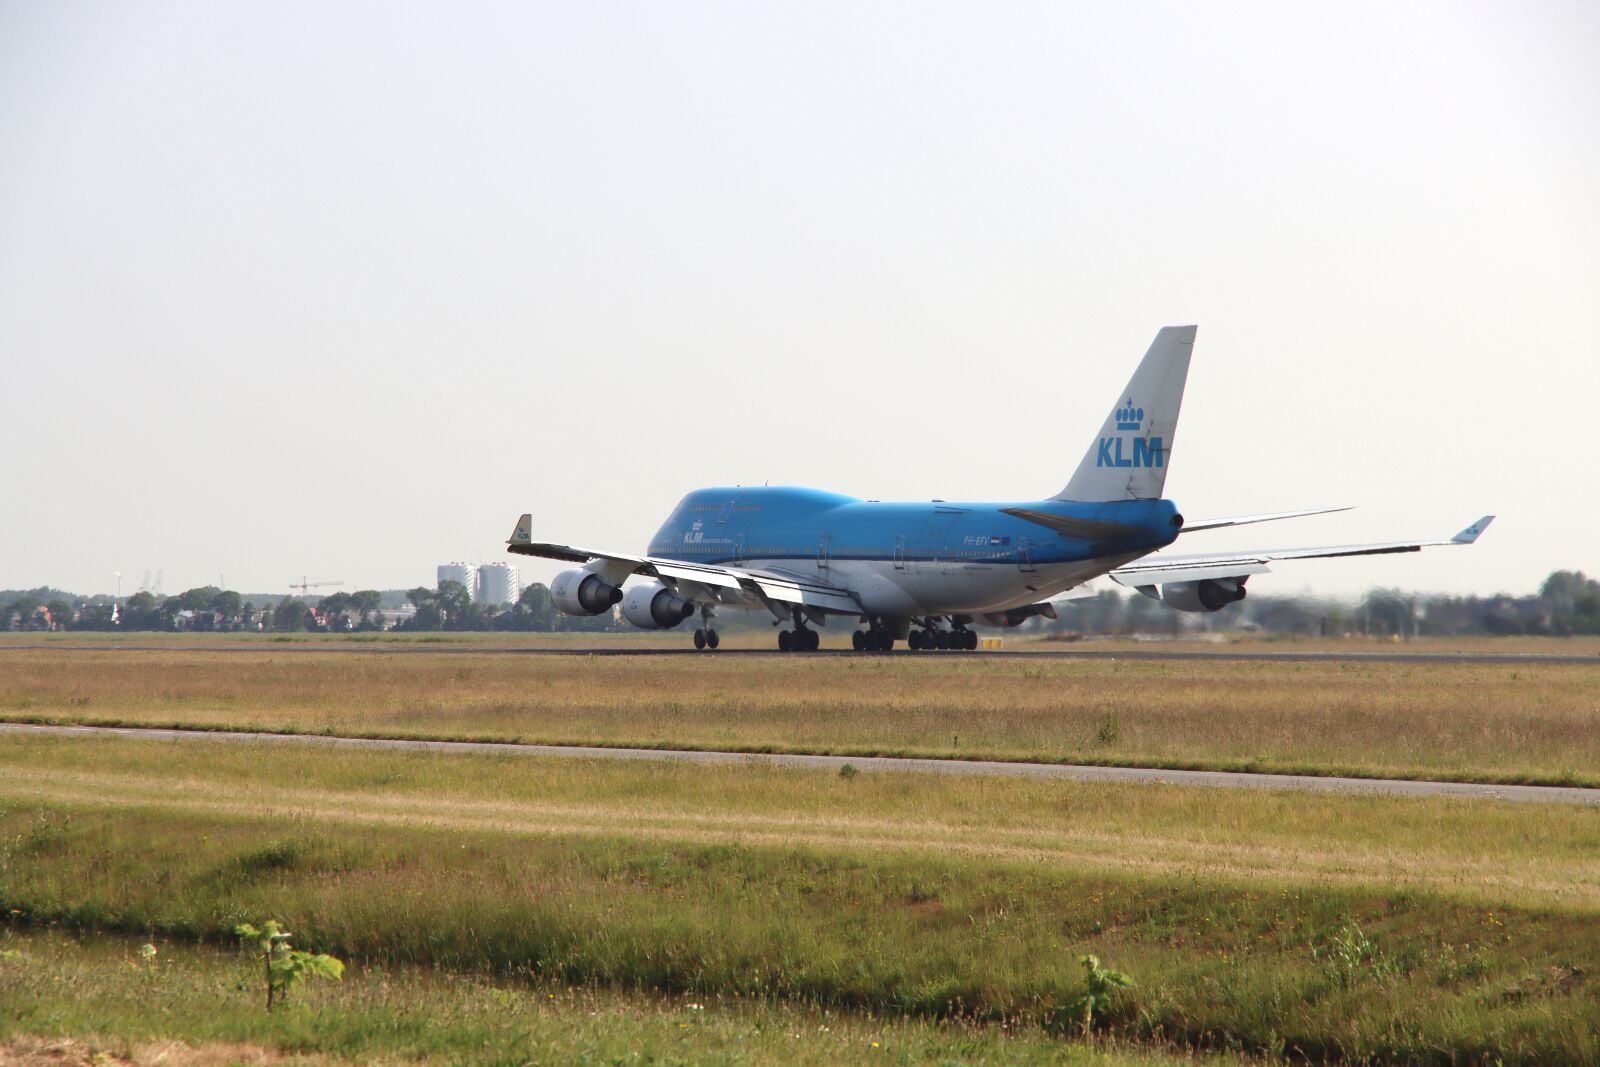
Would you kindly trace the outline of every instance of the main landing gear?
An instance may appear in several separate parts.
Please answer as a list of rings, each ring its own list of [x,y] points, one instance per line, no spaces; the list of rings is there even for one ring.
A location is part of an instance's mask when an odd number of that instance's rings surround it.
[[[893,649],[895,640],[889,631],[883,627],[879,621],[873,620],[867,630],[855,630],[852,636],[852,644],[855,651],[888,652]]]
[[[977,648],[978,636],[975,632],[962,625],[947,629],[939,627],[931,619],[924,623],[924,628],[912,630],[908,638],[908,645],[914,650],[920,651],[943,650],[972,651]]]
[[[786,630],[780,631],[778,635],[778,646],[780,651],[813,652],[818,650],[820,646],[820,636],[816,631],[809,628],[801,627],[792,631]]]
[[[806,626],[804,617],[797,608],[793,614],[794,626],[793,630],[783,630],[778,633],[778,649],[783,652],[816,652],[820,646],[820,634]]]
[[[694,631],[693,636],[694,647],[698,650],[715,650],[720,642],[720,638],[716,630],[711,627],[711,613],[708,606],[701,606],[702,626]]]

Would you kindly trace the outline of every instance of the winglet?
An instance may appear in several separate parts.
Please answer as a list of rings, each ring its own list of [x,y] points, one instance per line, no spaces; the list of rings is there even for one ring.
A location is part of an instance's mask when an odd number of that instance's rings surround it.
[[[531,532],[532,518],[531,513],[524,513],[520,517],[514,530],[507,542],[509,544],[524,544],[531,543]]]
[[[1451,542],[1457,544],[1473,544],[1494,520],[1495,515],[1486,515],[1474,523],[1453,536]]]

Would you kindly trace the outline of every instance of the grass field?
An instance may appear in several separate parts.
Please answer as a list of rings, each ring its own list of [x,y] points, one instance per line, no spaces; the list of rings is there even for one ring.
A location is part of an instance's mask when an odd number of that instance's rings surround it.
[[[469,989],[605,990],[626,1017],[617,1047],[668,1039],[683,997],[757,1003],[760,1012],[843,1013],[856,1040],[879,1024],[897,1028],[904,1058],[1014,1061],[1059,1054],[1066,1006],[1083,985],[1076,957],[1090,951],[1138,979],[1105,1017],[1117,1040],[1329,1058],[1437,1062],[1600,1063],[1600,865],[1600,813],[1586,808],[897,775],[344,751],[94,738],[0,738],[0,903],[17,929],[114,932],[185,944],[225,944],[233,922],[277,914],[307,946],[431,982],[459,975]],[[118,1038],[258,1042],[346,1056],[398,1046],[348,1044],[366,1024],[336,1014],[295,1045],[273,1024],[131,1023],[127,1006],[104,1015]],[[14,1033],[87,1033],[89,1016],[61,1009],[10,1016]],[[687,1061],[715,1057],[749,1019],[733,1011]],[[85,977],[91,1003],[128,997]],[[306,1000],[350,997],[361,1007],[361,983],[335,994],[309,989]],[[748,1058],[784,1059],[777,1039]]]
[[[0,735],[0,1062],[324,1062],[1163,1063],[1194,1054],[1349,1061],[1600,1064],[1600,813],[1588,807],[921,775],[311,748],[280,744]],[[1034,657],[554,657],[472,654],[477,637],[418,656],[388,642],[344,656],[312,652],[301,643],[211,637],[218,651],[69,650],[31,635],[0,653],[0,718],[599,744],[1002,758],[1600,784],[1600,669],[1547,663],[1061,661]],[[234,922],[282,917],[306,946],[350,960],[348,982],[303,990],[288,1012],[261,1014],[228,942]],[[1067,1008],[1084,988],[1078,958],[1089,951],[1134,977],[1086,1045]],[[149,938],[160,947],[154,966],[135,951]]]
[[[128,1063],[182,1067],[262,1063],[413,1062],[524,1064],[654,1063],[659,1064],[826,1065],[862,1059],[887,1064],[1066,1064],[1088,1067],[1162,1067],[1178,1060],[1155,1049],[1113,1045],[1096,1049],[1060,1041],[1039,1030],[837,1012],[751,998],[655,995],[417,968],[352,967],[340,982],[298,990],[286,1008],[268,1016],[257,1004],[254,971],[232,951],[158,939],[153,959],[139,952],[146,939],[67,935],[52,931],[0,938],[0,1063],[66,1067]]]
[[[1168,662],[905,655],[892,657],[567,657],[368,653],[332,656],[282,646],[256,653],[70,651],[37,644],[0,653],[0,718],[23,721],[263,729],[368,736],[423,737],[686,748],[983,758],[1600,786],[1600,667],[1523,662],[1495,665],[1384,662]]]

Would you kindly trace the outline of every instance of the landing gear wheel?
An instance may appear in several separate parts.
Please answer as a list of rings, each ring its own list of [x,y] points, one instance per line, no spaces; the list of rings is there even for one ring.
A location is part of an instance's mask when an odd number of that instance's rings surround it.
[[[707,646],[708,640],[706,630],[702,628],[697,628],[693,633],[693,639],[694,645],[697,650],[702,650]]]
[[[792,650],[793,646],[793,639],[790,631],[783,630],[778,633],[778,647],[780,651],[786,653]]]
[[[820,646],[820,636],[818,632],[810,629],[802,630],[804,636],[804,650],[810,652],[815,652],[819,650]]]
[[[719,647],[720,639],[718,632],[713,629],[707,629],[705,633],[706,644],[709,649],[714,650]]]
[[[855,651],[862,651],[866,649],[867,641],[867,632],[858,629],[852,633],[852,646]]]
[[[951,647],[951,634],[947,631],[941,630],[935,632],[935,640],[936,646],[940,651],[947,650]]]
[[[975,651],[978,646],[978,636],[976,632],[971,630],[965,630],[962,634],[962,649],[966,651]]]
[[[915,651],[921,651],[925,646],[923,632],[919,630],[912,630],[909,634],[907,639],[909,648]]]

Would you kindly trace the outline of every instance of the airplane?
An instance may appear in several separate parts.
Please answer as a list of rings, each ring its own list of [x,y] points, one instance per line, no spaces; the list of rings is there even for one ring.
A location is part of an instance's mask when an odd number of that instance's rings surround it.
[[[631,625],[648,630],[669,630],[699,614],[692,641],[698,650],[718,648],[714,617],[723,608],[763,610],[775,616],[780,651],[817,651],[818,632],[831,618],[857,621],[851,644],[858,651],[888,652],[901,640],[914,650],[973,650],[978,646],[977,623],[1010,628],[1036,616],[1057,617],[1055,604],[1074,597],[1101,575],[1183,612],[1216,612],[1246,597],[1246,583],[1278,561],[1397,553],[1475,542],[1495,516],[1485,516],[1448,539],[1172,556],[1161,552],[1188,533],[1346,510],[1323,507],[1189,522],[1163,494],[1197,326],[1162,327],[1065,487],[1047,499],[1019,502],[883,502],[799,487],[699,488],[683,498],[640,555],[534,541],[532,514],[519,517],[507,551],[580,564],[557,575],[550,587],[557,608],[570,616],[593,616],[616,608]]]

